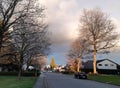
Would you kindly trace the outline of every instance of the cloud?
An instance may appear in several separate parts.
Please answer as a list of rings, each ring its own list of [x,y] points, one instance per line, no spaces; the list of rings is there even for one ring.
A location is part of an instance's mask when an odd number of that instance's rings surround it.
[[[44,0],[44,1],[42,0],[42,3],[44,3],[47,9],[46,8],[47,15],[46,13],[47,17],[49,26],[49,31],[52,32],[51,38],[54,44],[60,44],[58,45],[68,42],[70,42],[76,37],[77,33],[76,35],[76,31],[78,24],[78,14],[79,16],[77,9],[78,9],[78,5],[76,0],[54,0],[48,1],[50,0]]]
[[[120,32],[120,19],[119,19],[112,17],[111,19],[113,23],[115,26],[115,32],[118,34],[117,47],[114,48],[115,50],[120,51],[120,38],[119,40]]]
[[[119,33],[120,33],[120,19],[119,19],[112,17],[111,19],[115,26],[115,31]]]

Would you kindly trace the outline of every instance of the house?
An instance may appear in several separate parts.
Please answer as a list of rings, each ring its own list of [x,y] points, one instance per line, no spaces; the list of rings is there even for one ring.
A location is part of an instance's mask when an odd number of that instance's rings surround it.
[[[83,69],[82,67],[81,70],[87,73],[92,72],[93,72],[93,60],[89,60],[85,62],[82,62]]]
[[[113,70],[117,70],[118,64],[108,59],[104,59],[102,60],[98,60],[97,63],[97,69],[106,69],[109,70],[107,69]]]
[[[36,68],[34,66],[30,66],[29,65],[28,70],[34,70]],[[27,65],[25,63],[22,68],[24,71],[27,70]]]
[[[84,69],[93,69],[93,60],[89,60],[85,62],[82,62],[83,68]]]
[[[65,71],[65,66],[61,65],[56,65],[56,68],[55,66],[54,71],[63,72]]]
[[[116,74],[120,73],[120,69],[119,68],[118,69],[119,65],[111,60],[107,59],[103,59],[101,60],[97,60],[96,65],[97,71],[98,73],[107,74]],[[82,70],[88,73],[89,72],[93,72],[93,60],[88,60],[88,61],[83,63],[84,68]]]

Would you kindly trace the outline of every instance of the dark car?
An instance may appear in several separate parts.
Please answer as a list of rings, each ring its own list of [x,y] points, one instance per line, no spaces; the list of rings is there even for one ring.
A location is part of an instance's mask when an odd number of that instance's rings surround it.
[[[80,79],[87,79],[87,74],[84,72],[78,72],[74,74],[74,77]]]

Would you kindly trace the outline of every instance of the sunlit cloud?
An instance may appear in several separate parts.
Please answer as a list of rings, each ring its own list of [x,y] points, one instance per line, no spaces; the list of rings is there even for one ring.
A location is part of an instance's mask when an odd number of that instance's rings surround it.
[[[77,18],[78,20],[79,11],[77,11],[78,7],[79,7],[76,0],[50,0],[52,1],[46,0],[39,0],[42,1],[43,5],[44,3],[45,5],[47,9],[46,8],[48,23],[49,27],[49,31],[53,33],[52,34],[51,37],[54,44],[59,44],[63,43],[70,42],[76,37],[76,30],[78,25],[77,22],[78,24],[77,20],[78,22]]]
[[[115,26],[115,31],[119,33],[120,33],[120,19],[114,18],[112,17],[111,19],[112,21]]]

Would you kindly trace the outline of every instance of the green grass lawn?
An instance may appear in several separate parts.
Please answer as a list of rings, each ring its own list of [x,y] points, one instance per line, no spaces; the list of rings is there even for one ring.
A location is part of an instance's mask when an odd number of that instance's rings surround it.
[[[108,83],[116,85],[119,85],[120,87],[120,76],[108,75],[92,75],[88,77],[90,78],[88,79],[97,81],[101,82]]]
[[[37,79],[37,77],[24,77],[20,80],[17,80],[19,79],[15,76],[0,76],[0,88],[33,88],[33,86],[35,83]]]

